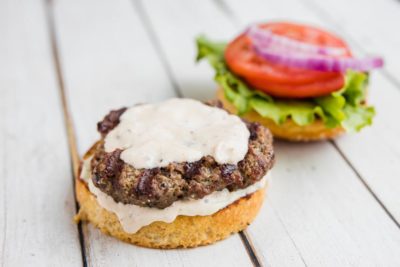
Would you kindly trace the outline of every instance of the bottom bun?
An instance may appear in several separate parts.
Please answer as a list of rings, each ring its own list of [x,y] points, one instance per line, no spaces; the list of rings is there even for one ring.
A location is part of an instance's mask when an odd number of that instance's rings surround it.
[[[332,139],[337,136],[341,134],[345,131],[342,127],[331,128],[327,128],[322,120],[320,119],[315,120],[312,124],[301,126],[297,125],[293,120],[289,119],[281,124],[277,124],[272,120],[268,118],[264,118],[254,111],[250,111],[240,117],[252,122],[257,122],[261,123],[265,127],[269,128],[275,138],[277,138],[292,141],[315,141],[328,139]],[[237,114],[237,108],[226,99],[222,88],[219,88],[217,92],[217,97],[222,103],[225,109],[231,113]]]
[[[95,196],[90,192],[84,182],[77,178],[76,183],[76,192],[78,201],[80,205],[79,213],[75,217],[75,221],[85,220],[91,222],[104,233],[115,237],[126,242],[149,248],[176,248],[180,247],[184,248],[193,247],[210,244],[227,237],[232,234],[245,229],[255,218],[263,202],[265,189],[261,189],[250,195],[241,198],[220,211],[208,216],[178,216],[172,223],[156,222],[143,227],[137,233],[128,233],[124,231],[117,216],[113,213],[101,207],[98,203]]]

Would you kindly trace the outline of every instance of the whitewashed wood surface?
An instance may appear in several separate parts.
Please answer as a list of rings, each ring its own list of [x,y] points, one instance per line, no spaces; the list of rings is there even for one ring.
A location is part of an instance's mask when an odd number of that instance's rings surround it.
[[[370,1],[324,0],[247,0],[141,0],[41,0],[22,1],[0,0],[0,172],[0,262],[2,266],[315,266],[400,266],[400,144],[397,140],[400,135],[400,54],[399,50],[400,2],[392,0]],[[373,126],[356,135],[349,135],[330,142],[307,144],[276,143],[277,163],[273,172],[273,182],[261,213],[246,232],[210,246],[193,249],[164,251],[135,247],[103,235],[98,230],[87,224],[75,225],[72,220],[76,207],[73,191],[73,174],[79,156],[97,139],[96,124],[110,109],[142,102],[151,102],[173,97],[190,97],[203,100],[214,97],[213,71],[206,64],[194,64],[195,50],[194,37],[201,33],[223,40],[231,38],[251,22],[264,20],[291,20],[323,26],[346,38],[358,55],[382,54],[387,62],[385,68],[374,73],[371,79],[370,98],[378,113]]]

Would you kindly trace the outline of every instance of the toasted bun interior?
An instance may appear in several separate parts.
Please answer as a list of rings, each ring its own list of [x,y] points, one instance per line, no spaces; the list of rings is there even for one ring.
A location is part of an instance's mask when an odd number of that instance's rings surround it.
[[[331,128],[327,128],[324,124],[322,120],[315,120],[312,124],[304,126],[300,126],[295,124],[293,120],[289,119],[282,124],[277,124],[272,120],[268,118],[264,118],[254,111],[250,111],[240,117],[249,121],[254,122],[258,122],[269,129],[272,133],[275,138],[292,141],[315,141],[328,139],[332,139],[340,134],[344,133],[344,129],[341,127]],[[219,88],[217,92],[217,97],[222,103],[225,109],[233,114],[237,114],[237,110],[235,106],[226,99],[222,88]]]

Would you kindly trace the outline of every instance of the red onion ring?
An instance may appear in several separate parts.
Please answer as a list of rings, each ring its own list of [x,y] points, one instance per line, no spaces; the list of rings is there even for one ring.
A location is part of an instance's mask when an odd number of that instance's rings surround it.
[[[367,71],[374,68],[378,68],[383,66],[383,59],[378,57],[373,57],[361,59],[349,58],[338,58],[324,57],[316,55],[294,54],[293,53],[283,54],[283,51],[276,50],[265,48],[261,48],[254,46],[255,50],[259,55],[272,62],[295,67],[308,69],[313,70],[326,71],[343,72],[348,69],[352,69],[358,71]]]
[[[343,56],[347,54],[346,49],[338,47],[320,46],[306,43],[299,41],[283,36],[275,34],[269,30],[263,29],[256,25],[252,25],[247,31],[247,35],[251,37],[255,41],[264,46],[276,46],[284,48],[291,50],[295,50],[300,52],[325,55],[338,56]]]
[[[344,72],[348,69],[352,69],[358,71],[367,71],[375,68],[379,68],[383,66],[383,59],[379,57],[371,57],[362,59],[338,57],[337,56],[343,55],[346,51],[343,49],[333,47],[319,46],[304,43],[285,37],[276,35],[269,31],[261,29],[257,26],[251,26],[246,33],[252,39],[255,52],[267,60],[276,63],[284,65],[313,70],[324,71]]]

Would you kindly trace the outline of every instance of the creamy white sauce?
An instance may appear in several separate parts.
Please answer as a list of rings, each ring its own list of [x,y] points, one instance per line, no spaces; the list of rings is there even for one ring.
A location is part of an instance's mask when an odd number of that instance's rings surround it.
[[[237,116],[231,115],[221,109],[208,106],[198,101],[190,99],[171,99],[157,104],[146,104],[133,107],[125,111],[120,118],[120,123],[105,137],[105,152],[111,152],[117,149],[124,149],[120,157],[125,162],[136,168],[146,168],[163,167],[173,162],[194,162],[208,155],[214,157],[219,164],[236,164],[245,157],[248,147],[249,132],[246,126]]]
[[[202,216],[210,215],[228,206],[240,198],[252,193],[264,187],[267,181],[269,175],[268,175],[258,182],[244,189],[230,192],[226,189],[214,192],[201,199],[193,200],[176,201],[170,206],[164,209],[143,207],[131,204],[124,204],[119,202],[115,202],[113,198],[101,191],[93,185],[92,180],[88,179],[89,190],[95,195],[100,206],[101,206],[107,210],[116,214],[125,232],[131,233],[135,233],[143,227],[157,221],[169,223],[173,222],[178,215],[195,216],[197,215]]]
[[[92,156],[91,156],[86,159],[83,160],[82,167],[81,171],[80,178],[87,183],[88,183],[91,177],[91,164]]]

